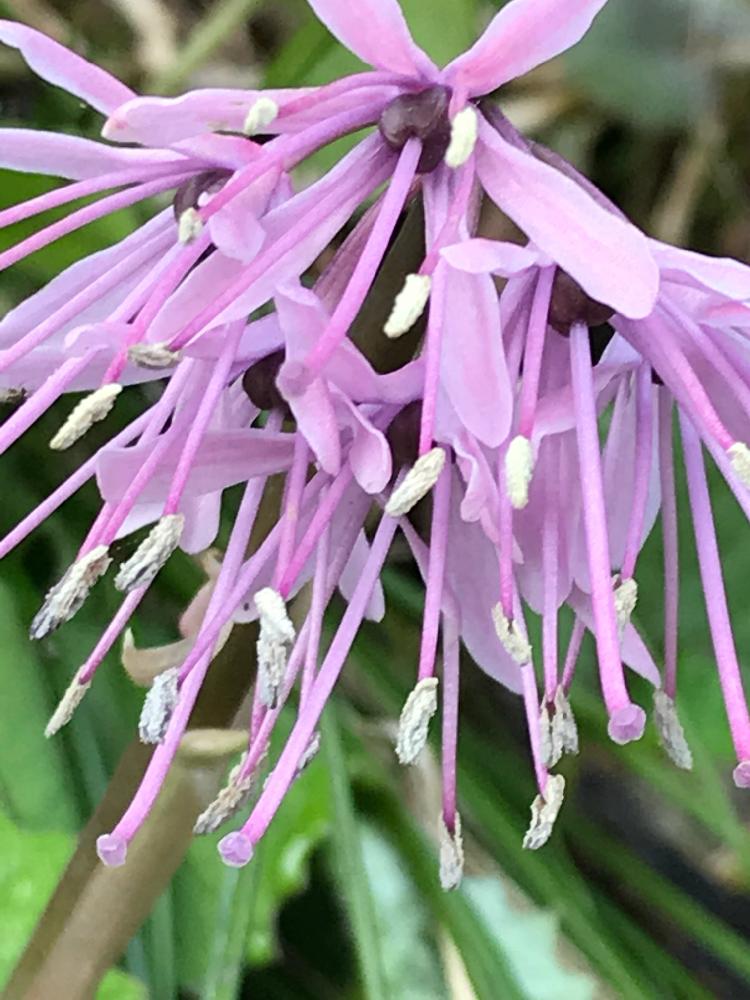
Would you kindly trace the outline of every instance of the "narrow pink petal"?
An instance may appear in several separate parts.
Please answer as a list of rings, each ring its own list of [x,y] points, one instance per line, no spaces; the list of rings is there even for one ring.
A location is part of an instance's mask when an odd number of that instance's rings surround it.
[[[485,95],[563,52],[578,42],[588,30],[593,20],[605,4],[607,0],[511,0],[494,18],[484,33],[472,48],[452,62],[445,71],[449,80],[454,86],[465,87],[470,96]]]
[[[340,591],[345,600],[350,601],[369,557],[370,549],[365,532],[361,531],[358,535],[353,547],[349,558],[339,578],[338,585]],[[365,617],[372,621],[379,622],[383,620],[385,613],[385,599],[382,585],[378,579],[369,600],[365,614]]]
[[[578,185],[560,172],[504,141],[488,123],[482,121],[477,152],[477,169],[482,184],[494,202],[525,232],[528,238],[571,275],[592,298],[609,305],[629,318],[643,318],[652,311],[658,290],[659,273],[645,236],[631,224],[609,212],[598,204]]]
[[[460,336],[445,336],[442,347],[440,376],[443,387],[459,417],[469,432],[489,447],[497,447],[509,433],[512,407],[512,394],[502,346],[498,297],[490,275],[466,274],[445,265],[445,321],[447,329],[461,330]]]
[[[135,96],[134,92],[100,67],[93,65],[65,47],[36,30],[16,22],[0,20],[0,42],[19,50],[30,68],[45,80],[81,98],[94,108],[106,114],[110,113],[117,107]]]
[[[357,482],[365,492],[372,495],[383,491],[390,480],[392,473],[392,459],[390,447],[384,434],[373,425],[363,412],[341,393],[336,393],[343,420],[350,425],[354,438],[348,450],[348,459]]]
[[[0,168],[65,178],[71,180],[81,180],[96,177],[102,174],[142,167],[146,170],[155,166],[174,164],[176,168],[189,167],[186,158],[178,154],[159,150],[144,150],[113,147],[99,142],[75,136],[38,130],[8,128],[0,130]]]
[[[402,12],[396,0],[307,0],[317,16],[340,42],[361,59],[372,66],[408,76],[434,78],[437,72],[431,60],[413,41]]]
[[[506,242],[480,238],[474,238],[443,248],[441,254],[452,267],[470,273],[494,273],[504,277],[511,277],[543,262],[543,255],[532,248]]]
[[[661,685],[660,672],[646,645],[637,630],[632,624],[628,624],[624,630],[621,643],[621,651],[623,662],[630,668],[657,687]],[[568,602],[578,617],[590,631],[593,631],[594,623],[590,596],[575,588]]]
[[[676,280],[689,279],[691,283],[696,282],[705,288],[737,301],[750,300],[750,267],[730,258],[713,257],[671,246],[651,240],[653,255],[663,272]]]

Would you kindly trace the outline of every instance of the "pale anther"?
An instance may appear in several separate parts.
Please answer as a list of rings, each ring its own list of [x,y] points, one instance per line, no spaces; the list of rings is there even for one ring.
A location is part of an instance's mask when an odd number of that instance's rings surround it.
[[[254,600],[259,614],[260,631],[257,643],[258,681],[259,696],[262,703],[268,707],[275,707],[286,669],[288,650],[295,639],[295,631],[292,623],[288,616],[284,599],[275,589],[267,587],[256,593]]]
[[[128,360],[140,367],[151,369],[160,369],[170,367],[178,363],[181,358],[180,351],[171,351],[165,342],[154,343],[141,342],[128,347]]]
[[[90,682],[81,684],[76,677],[67,689],[49,720],[44,732],[45,738],[50,738],[54,735],[69,722],[90,687]]]
[[[506,651],[516,663],[522,666],[530,662],[532,657],[532,647],[516,622],[508,620],[499,603],[492,608],[493,619],[497,635]]]
[[[505,480],[507,493],[513,507],[519,510],[523,509],[527,506],[529,498],[529,488],[533,474],[535,461],[533,447],[531,441],[522,435],[518,435],[511,441],[505,456]]]
[[[456,811],[454,821],[454,830],[451,835],[443,817],[440,818],[439,842],[439,870],[441,887],[446,891],[457,889],[461,883],[464,867],[464,852],[460,814]]]
[[[198,211],[193,207],[189,207],[180,214],[178,222],[178,241],[182,244],[189,244],[199,237],[203,229],[203,222]]]
[[[71,446],[88,432],[92,426],[106,418],[112,409],[117,398],[122,390],[122,386],[116,383],[110,383],[92,392],[80,401],[71,412],[62,426],[50,441],[49,447],[54,450],[65,450]]]
[[[523,841],[523,848],[531,850],[537,850],[546,844],[552,833],[555,821],[562,805],[564,797],[565,783],[564,777],[560,775],[548,775],[544,795],[538,795],[534,800],[531,806],[532,820]]]
[[[451,136],[449,145],[444,158],[447,166],[455,169],[466,163],[472,154],[476,145],[478,132],[478,120],[477,113],[473,107],[469,105],[455,115],[451,123]]]
[[[693,762],[692,754],[676,709],[673,699],[662,690],[656,690],[654,694],[654,720],[661,745],[669,757],[676,766],[685,770],[692,770]]]
[[[254,786],[257,772],[240,777],[244,759],[230,771],[226,786],[219,792],[217,796],[198,817],[193,828],[194,835],[202,835],[213,833],[225,822],[236,814],[246,803]]]
[[[176,666],[157,675],[147,693],[142,709],[139,722],[139,735],[142,742],[148,744],[157,744],[162,742],[165,736],[173,713],[179,699],[179,689],[178,684],[179,670]]]
[[[93,586],[107,570],[111,562],[107,546],[99,545],[73,563],[58,583],[50,589],[41,608],[32,621],[30,628],[30,638],[35,639],[42,638],[73,617],[83,604]]]
[[[638,586],[634,577],[622,580],[616,584],[614,591],[614,599],[615,609],[618,625],[621,633],[629,624],[637,604],[638,594]]]
[[[437,481],[444,467],[446,459],[446,451],[440,447],[436,447],[419,457],[402,481],[394,490],[387,503],[385,510],[388,515],[395,517],[405,515],[422,499],[428,494]]]
[[[744,442],[736,442],[728,449],[727,453],[732,465],[734,471],[743,484],[750,489],[750,449]]]
[[[250,108],[246,117],[243,128],[244,133],[248,136],[253,136],[265,130],[277,117],[279,113],[279,108],[277,103],[273,99],[263,96],[258,98]]]
[[[115,580],[115,586],[119,591],[127,592],[150,584],[178,546],[184,526],[184,516],[180,514],[170,514],[161,518],[129,559],[121,565]]]
[[[408,274],[402,288],[395,299],[392,310],[384,327],[384,332],[387,337],[394,339],[406,334],[414,325],[423,313],[430,294],[432,282],[430,275]]]
[[[438,680],[434,676],[420,680],[409,695],[404,705],[400,716],[396,746],[396,752],[399,762],[405,765],[414,763],[427,742],[429,724],[437,708],[437,698]]]

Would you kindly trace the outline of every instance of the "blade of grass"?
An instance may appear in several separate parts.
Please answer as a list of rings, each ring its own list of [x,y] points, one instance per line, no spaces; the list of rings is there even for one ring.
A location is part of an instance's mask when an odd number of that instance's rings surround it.
[[[240,869],[227,868],[222,883],[214,932],[201,996],[206,1000],[234,1000],[238,997],[247,948],[247,940],[253,917],[253,904],[260,875],[260,867],[263,862],[263,849],[261,844],[250,865]]]

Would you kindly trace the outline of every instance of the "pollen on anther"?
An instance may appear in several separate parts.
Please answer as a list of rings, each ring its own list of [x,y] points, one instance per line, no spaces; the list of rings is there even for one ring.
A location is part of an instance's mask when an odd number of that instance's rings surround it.
[[[448,167],[455,169],[466,163],[474,151],[478,134],[478,118],[475,109],[469,105],[457,113],[451,121],[451,137],[445,156],[445,162]]]
[[[439,840],[440,878],[441,887],[447,892],[458,888],[462,880],[464,867],[464,851],[460,813],[455,812],[453,834],[449,830],[443,817],[440,818]]]
[[[531,806],[532,820],[523,841],[523,848],[530,850],[538,850],[546,844],[552,834],[555,822],[563,802],[565,787],[565,781],[563,775],[550,775],[547,779],[544,794],[536,797]]]
[[[384,327],[384,332],[387,337],[395,339],[407,333],[422,315],[430,295],[432,281],[430,275],[408,274],[401,290],[396,297],[389,317]]]
[[[166,343],[138,343],[129,347],[127,353],[129,361],[140,367],[151,369],[160,369],[170,367],[178,363],[181,358],[180,352],[169,349]]]
[[[197,210],[193,207],[188,207],[180,214],[178,224],[178,241],[182,244],[188,244],[194,241],[201,233],[203,229],[203,222]]]
[[[509,620],[503,611],[501,605],[497,603],[492,610],[492,616],[498,638],[508,654],[518,665],[522,666],[530,662],[532,657],[532,647],[518,626],[517,622]]]
[[[92,426],[106,418],[112,409],[117,398],[122,390],[122,386],[116,383],[111,383],[101,387],[88,395],[75,406],[62,426],[50,441],[49,447],[54,450],[65,450],[71,446],[88,432]]]
[[[736,442],[728,449],[727,453],[732,465],[734,471],[743,484],[750,489],[750,449],[744,442]]]
[[[115,580],[115,587],[122,592],[128,592],[140,587],[149,585],[178,546],[184,526],[184,514],[170,514],[161,518],[129,559],[121,565]]]
[[[275,589],[266,587],[256,593],[254,600],[259,614],[260,629],[257,644],[258,674],[258,691],[261,702],[268,707],[275,707],[286,669],[288,649],[294,641],[296,636],[293,625],[288,616],[284,599]]]
[[[67,689],[49,720],[44,732],[45,738],[51,738],[70,721],[90,687],[90,682],[81,684],[76,677]]]
[[[434,677],[428,677],[419,681],[406,700],[400,716],[396,746],[396,754],[400,763],[405,765],[414,763],[426,744],[430,722],[437,709],[437,696],[438,680]]]
[[[180,670],[176,667],[172,667],[159,674],[154,680],[145,698],[139,722],[139,735],[142,742],[148,744],[157,744],[163,741],[173,713],[178,701],[179,694],[178,679]]]
[[[505,479],[507,493],[513,507],[519,510],[523,509],[527,506],[529,498],[529,487],[532,479],[535,463],[533,446],[530,440],[524,436],[518,434],[510,443],[505,458]]]
[[[435,447],[418,458],[401,483],[395,488],[386,505],[385,510],[388,515],[395,517],[405,515],[422,499],[426,496],[436,483],[444,467],[446,459],[446,451],[440,447]]]
[[[279,113],[279,108],[277,103],[269,97],[264,96],[257,99],[248,111],[243,128],[244,133],[248,136],[252,136],[261,132],[276,119]]]

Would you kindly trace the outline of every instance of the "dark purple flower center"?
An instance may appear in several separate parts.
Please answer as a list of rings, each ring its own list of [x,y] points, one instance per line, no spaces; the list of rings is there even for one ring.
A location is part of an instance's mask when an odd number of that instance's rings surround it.
[[[401,150],[410,138],[417,138],[422,142],[423,148],[417,171],[421,173],[430,173],[441,163],[450,142],[451,128],[448,112],[450,93],[448,87],[434,86],[418,93],[400,95],[390,102],[381,114],[379,125],[380,132],[390,147],[397,151]]]
[[[184,212],[190,208],[198,208],[201,195],[210,190],[227,179],[230,175],[230,171],[218,169],[203,172],[192,177],[183,183],[176,191],[173,201],[173,209],[175,217],[178,221]]]
[[[409,468],[415,463],[419,453],[419,442],[422,407],[421,401],[415,401],[406,405],[393,419],[386,433],[387,440],[391,448],[393,459],[394,469]]]
[[[284,351],[277,351],[261,359],[247,369],[242,377],[242,385],[246,394],[255,407],[265,411],[280,410],[288,415],[288,407],[277,386],[276,382],[280,368],[284,360]]]
[[[599,326],[609,321],[615,312],[612,308],[591,298],[568,273],[558,268],[555,275],[549,311],[549,324],[561,334],[566,335],[574,323],[582,322],[590,328]]]

